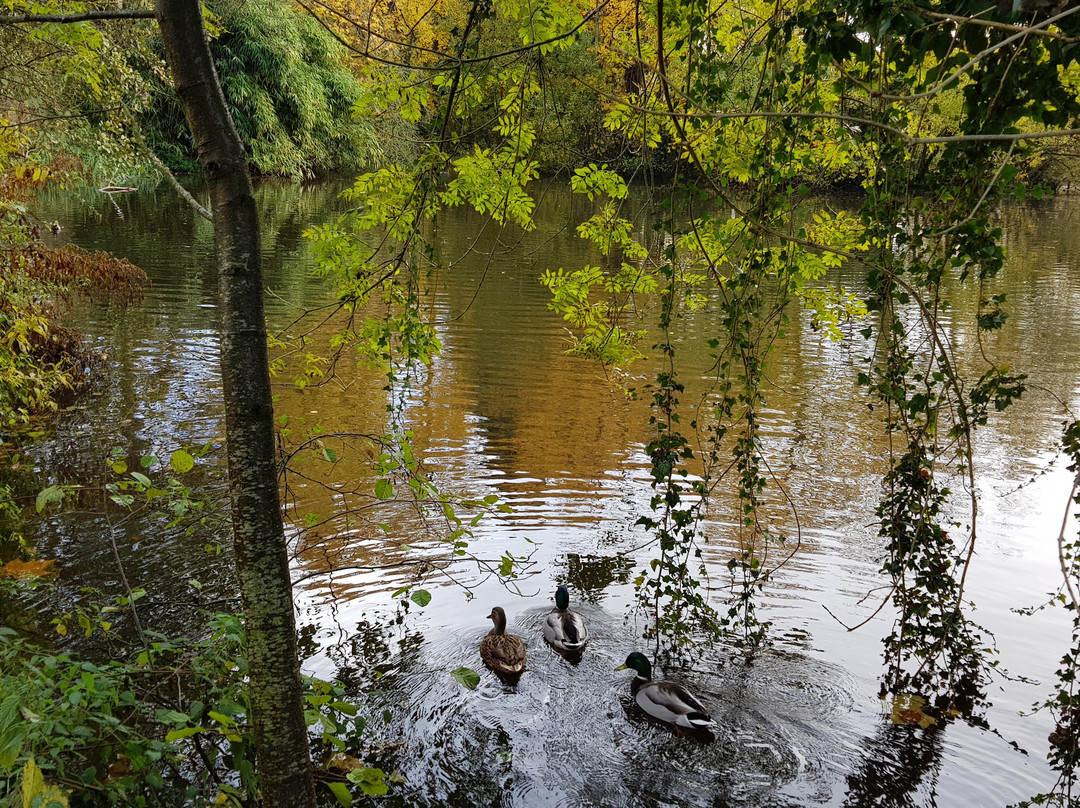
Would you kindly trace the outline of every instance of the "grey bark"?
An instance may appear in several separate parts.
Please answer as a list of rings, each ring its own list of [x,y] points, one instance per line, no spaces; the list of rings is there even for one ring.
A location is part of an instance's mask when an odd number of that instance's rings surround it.
[[[228,111],[208,49],[198,0],[157,0],[156,12],[174,82],[209,181],[220,285],[221,364],[225,401],[227,450],[237,571],[244,610],[258,776],[264,806],[315,806],[315,796],[303,707],[288,556],[280,508],[263,298],[259,221],[244,150]]]

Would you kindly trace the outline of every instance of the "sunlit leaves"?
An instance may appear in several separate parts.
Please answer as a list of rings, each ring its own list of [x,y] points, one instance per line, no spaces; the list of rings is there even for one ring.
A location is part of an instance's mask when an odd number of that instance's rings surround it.
[[[800,292],[800,297],[811,313],[811,325],[815,330],[819,330],[831,341],[841,341],[846,335],[840,328],[842,322],[858,322],[868,313],[865,303],[854,294],[842,288],[805,287]]]
[[[571,188],[574,193],[585,194],[590,201],[594,200],[599,196],[606,196],[612,199],[625,199],[629,193],[626,181],[616,172],[610,169],[606,164],[600,167],[594,163],[587,166],[575,168],[571,177]]]
[[[510,18],[520,23],[519,35],[522,43],[527,45],[538,43],[541,54],[551,53],[555,48],[567,48],[571,41],[567,38],[555,39],[567,33],[580,22],[581,16],[574,6],[564,0],[498,0],[497,7]]]
[[[24,765],[21,775],[20,790],[24,806],[40,806],[44,808],[66,808],[69,804],[67,797],[61,789],[56,786],[46,782],[42,773],[32,756]]]
[[[432,107],[433,101],[431,87],[419,82],[399,71],[386,69],[370,77],[369,82],[363,86],[352,108],[352,112],[355,117],[366,119],[389,114],[395,114],[410,124],[416,124],[424,113]]]
[[[660,113],[661,109],[657,100],[655,110],[641,109],[641,104],[619,103],[605,116],[604,126],[611,131],[621,133],[629,143],[645,151],[655,149],[661,145],[663,133],[666,129],[665,119]]]
[[[522,160],[516,146],[493,150],[476,146],[471,154],[453,161],[455,175],[439,198],[447,205],[467,204],[479,212],[490,216],[499,223],[513,222],[523,229],[531,229],[535,201],[526,189],[527,183],[538,176],[534,162]],[[522,125],[522,135],[527,137],[532,128]]]

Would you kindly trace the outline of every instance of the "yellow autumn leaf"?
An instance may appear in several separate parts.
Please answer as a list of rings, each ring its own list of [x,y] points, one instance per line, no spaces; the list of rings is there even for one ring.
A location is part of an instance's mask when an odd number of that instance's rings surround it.
[[[66,795],[57,787],[46,783],[42,773],[33,758],[27,761],[23,769],[21,787],[23,808],[31,808],[36,805],[40,808],[68,808],[69,804]]]

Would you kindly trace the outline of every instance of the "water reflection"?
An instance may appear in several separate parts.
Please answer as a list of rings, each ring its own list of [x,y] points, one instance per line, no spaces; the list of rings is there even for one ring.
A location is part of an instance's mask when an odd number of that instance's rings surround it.
[[[361,437],[335,444],[336,462],[313,455],[297,463],[287,491],[306,671],[343,680],[370,700],[371,737],[402,749],[392,760],[406,781],[389,803],[439,805],[931,806],[1006,805],[1048,788],[1054,777],[1044,764],[1050,717],[1020,714],[1045,695],[1069,630],[1063,616],[1047,610],[1026,618],[1012,608],[1040,603],[1058,576],[1053,542],[1071,479],[1062,468],[1040,476],[1063,418],[1061,404],[1080,400],[1080,355],[1070,349],[1080,334],[1080,203],[1060,199],[1000,212],[1011,259],[993,293],[1007,293],[1011,315],[1003,330],[982,337],[981,351],[1030,374],[1036,383],[1015,408],[977,433],[981,531],[968,591],[1012,678],[994,682],[986,715],[993,732],[958,722],[930,729],[893,725],[876,694],[889,609],[857,633],[844,629],[871,617],[883,599],[875,510],[887,447],[880,420],[852,383],[868,346],[857,335],[842,343],[825,342],[804,313],[794,312],[770,362],[762,426],[767,460],[798,510],[799,531],[785,497],[768,504],[766,516],[802,548],[764,590],[763,616],[773,622],[776,646],[749,666],[723,648],[709,650],[684,672],[719,722],[714,744],[687,744],[623,710],[629,684],[612,670],[632,650],[642,650],[649,617],[634,609],[633,581],[649,556],[648,537],[634,526],[652,495],[644,446],[649,439],[647,403],[624,396],[623,387],[644,388],[653,371],[648,361],[613,379],[564,351],[563,326],[535,278],[546,268],[573,267],[598,260],[569,227],[586,201],[551,190],[536,234],[482,232],[470,212],[449,213],[434,231],[442,267],[433,281],[431,304],[445,350],[410,393],[403,419],[441,487],[472,497],[496,494],[515,510],[479,520],[472,549],[483,558],[531,554],[536,563],[518,583],[520,599],[470,564],[447,569],[472,595],[438,577],[439,534],[408,500],[382,505],[373,494],[372,464]],[[115,445],[132,458],[221,440],[212,237],[209,228],[164,189],[116,199],[124,218],[100,198],[54,200],[47,219],[60,218],[65,236],[88,248],[110,250],[144,267],[154,283],[143,306],[85,310],[80,323],[111,362],[96,395],[30,454],[39,482],[97,486],[110,477],[103,460]],[[119,548],[129,579],[153,584],[146,608],[154,626],[173,631],[192,618],[186,577],[203,581],[206,601],[234,598],[228,543],[220,556],[203,550],[208,538],[149,520],[124,525]],[[299,232],[334,209],[336,186],[263,185],[260,192],[271,323],[287,329],[299,310],[326,301],[326,290],[310,274]],[[315,427],[361,436],[381,434],[386,426],[384,379],[344,363],[336,383],[296,391],[287,373],[276,382],[278,415],[287,417],[295,441]],[[100,507],[87,496],[78,515],[48,516],[31,540],[63,566],[62,592],[73,601],[84,584],[119,593]],[[505,605],[514,629],[529,642],[530,671],[510,690],[485,671],[478,691],[464,690],[448,673],[463,665],[483,672],[477,648],[493,604]],[[594,636],[576,667],[543,646],[539,628],[556,583],[567,583]],[[708,305],[681,320],[678,348],[687,407],[707,408],[712,381],[704,338],[717,330],[715,307]],[[705,526],[713,599],[719,606],[731,585],[725,566],[737,546],[737,500],[720,489]],[[966,372],[978,369],[972,313],[985,289],[951,289],[950,337]],[[211,451],[193,477],[198,495],[223,500],[219,452]],[[391,593],[410,583],[432,590],[432,604],[402,614]],[[826,280],[859,288],[859,272],[849,267]]]
[[[917,806],[936,805],[936,792],[938,771],[942,763],[942,732],[936,729],[918,730],[885,722],[873,738],[866,741],[857,770],[847,777],[848,790],[843,804],[845,808],[869,808],[876,805],[885,808],[907,808]]]

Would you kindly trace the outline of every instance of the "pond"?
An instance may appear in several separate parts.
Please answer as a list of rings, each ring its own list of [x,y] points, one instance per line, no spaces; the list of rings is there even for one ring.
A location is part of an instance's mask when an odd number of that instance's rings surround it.
[[[597,259],[572,229],[586,209],[554,184],[546,189],[535,233],[492,233],[474,213],[450,212],[438,224],[430,304],[444,351],[408,391],[401,414],[438,485],[468,497],[499,496],[513,511],[480,520],[469,550],[495,563],[505,552],[530,559],[513,592],[474,562],[418,567],[410,553],[430,553],[425,526],[407,507],[389,504],[371,516],[370,472],[348,457],[290,477],[286,495],[305,671],[344,682],[370,706],[370,732],[401,776],[385,803],[430,806],[1007,806],[1051,788],[1055,777],[1045,762],[1052,719],[1030,707],[1049,696],[1070,629],[1063,609],[1017,610],[1040,606],[1060,583],[1056,539],[1073,480],[1053,451],[1069,406],[1080,404],[1080,217],[1080,200],[1062,199],[999,211],[1010,259],[992,293],[1007,293],[1010,319],[982,345],[999,362],[1028,373],[1033,383],[1021,402],[976,433],[980,534],[967,589],[973,619],[993,635],[1002,671],[989,688],[984,724],[957,720],[927,728],[896,723],[878,692],[889,609],[874,616],[886,594],[874,513],[888,456],[881,420],[854,383],[867,347],[854,326],[844,342],[825,341],[804,313],[794,311],[769,365],[763,422],[767,460],[797,509],[774,514],[799,548],[763,590],[761,617],[772,622],[770,646],[749,664],[730,648],[703,649],[692,664],[661,673],[691,683],[718,723],[713,743],[693,743],[646,722],[629,705],[629,675],[613,671],[631,649],[649,652],[646,617],[636,608],[633,580],[650,557],[647,534],[635,524],[650,500],[648,384],[656,361],[646,359],[614,375],[567,353],[566,330],[536,278],[547,268],[574,268]],[[199,495],[220,499],[224,493],[211,229],[163,187],[108,199],[90,194],[45,200],[46,217],[60,221],[63,239],[128,258],[148,272],[153,284],[143,302],[130,309],[90,308],[77,311],[75,323],[109,359],[96,390],[29,454],[41,484],[102,482],[114,446],[131,459],[211,443],[195,474]],[[109,538],[116,538],[128,579],[149,589],[144,618],[161,630],[191,629],[192,577],[202,582],[201,604],[235,599],[228,544],[215,535],[144,523],[106,523],[89,501],[79,510],[46,517],[32,538],[44,556],[60,560],[62,592],[72,601],[84,585],[117,595],[121,588]],[[260,186],[270,328],[294,331],[297,312],[327,303],[328,288],[314,276],[302,232],[341,211],[340,182]],[[297,390],[290,371],[276,378],[277,410],[297,435],[312,427],[376,435],[387,428],[385,380],[376,372],[344,364],[335,383]],[[513,688],[484,670],[477,650],[493,605],[502,605],[529,648],[529,670]],[[565,583],[593,635],[582,661],[574,665],[546,649],[539,631],[558,583]],[[704,340],[717,325],[709,305],[682,322],[676,338],[687,408],[703,396],[709,362]],[[720,607],[731,587],[726,564],[736,550],[731,509],[720,502],[707,525],[710,599]],[[960,355],[976,369],[973,316],[980,289],[955,290],[948,329]],[[414,583],[432,593],[430,605],[402,610],[393,592]],[[460,665],[482,672],[479,688],[467,691],[449,676]],[[861,289],[858,270],[845,270],[825,280]],[[329,518],[345,507],[356,519]]]

